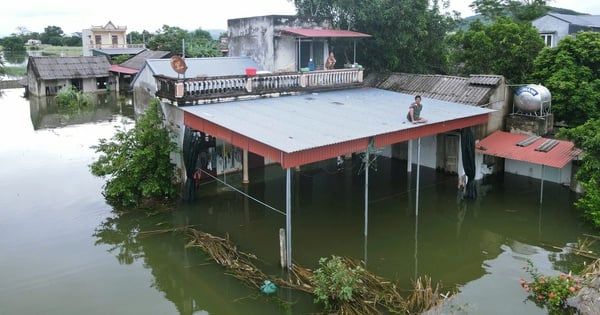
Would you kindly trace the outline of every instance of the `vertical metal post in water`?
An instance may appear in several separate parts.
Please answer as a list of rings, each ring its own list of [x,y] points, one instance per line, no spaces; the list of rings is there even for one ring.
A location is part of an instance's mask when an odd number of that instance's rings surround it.
[[[544,166],[542,163],[541,174],[541,187],[540,200],[540,204],[542,204],[543,194],[544,175]]]
[[[420,159],[421,147],[420,143],[422,138],[418,138],[417,147],[418,145],[417,152],[417,161],[416,190],[416,213],[417,217],[419,213],[419,195],[420,169]]]
[[[292,261],[292,253],[291,230],[291,175],[291,171],[289,167],[286,170],[286,237],[287,251],[286,250],[287,257],[287,267],[289,271],[291,269]]]
[[[364,221],[365,219],[364,228],[364,235],[367,236],[368,234],[368,197],[369,175],[369,158],[370,160],[369,153],[369,149],[367,149],[365,155],[365,208],[365,212],[364,217],[365,215]]]

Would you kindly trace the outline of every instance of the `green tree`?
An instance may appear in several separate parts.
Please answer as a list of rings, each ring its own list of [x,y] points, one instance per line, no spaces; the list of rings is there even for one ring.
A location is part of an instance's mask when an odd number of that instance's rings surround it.
[[[217,42],[213,40],[208,32],[199,29],[189,33],[181,28],[164,25],[161,30],[149,40],[148,45],[149,49],[158,50],[171,51],[173,54],[182,55],[183,50],[183,46],[185,43],[185,57],[210,57],[221,56],[221,53],[217,45]]]
[[[3,48],[5,52],[16,53],[22,53],[26,51],[25,46],[25,41],[21,38],[17,36],[11,36],[3,38],[2,43]]]
[[[575,178],[580,181],[585,192],[575,203],[576,207],[583,211],[585,218],[592,222],[596,227],[600,227],[600,119],[592,119],[581,125],[570,129],[562,128],[556,136],[569,139],[575,143],[576,147],[580,148],[584,151],[581,165],[576,174]]]
[[[374,36],[369,39],[362,39],[358,41],[357,58],[365,66],[375,70],[383,70],[420,73],[443,72],[446,66],[444,55],[444,39],[446,32],[454,27],[454,20],[449,16],[440,14],[439,2],[435,1],[431,4],[426,0],[374,0],[370,1],[346,0],[342,1],[330,0],[305,1],[298,0],[294,1],[299,16],[319,22],[327,20],[334,28],[359,31]],[[332,40],[337,56],[342,55],[346,62],[350,62],[354,51],[353,43],[346,40]]]
[[[175,197],[178,191],[175,184],[175,166],[170,159],[170,154],[178,149],[172,139],[172,135],[164,125],[164,115],[160,107],[158,100],[154,99],[147,110],[132,129],[127,130],[121,129],[114,135],[111,141],[100,139],[99,145],[91,147],[101,154],[98,159],[89,166],[93,175],[102,177],[109,176],[102,193],[111,205],[128,207],[140,205],[143,200],[160,201],[169,200]]]
[[[522,22],[531,21],[546,14],[551,9],[547,5],[547,0],[474,0],[469,6],[477,13],[482,15],[490,20],[494,21],[502,17],[512,18],[517,22]]]
[[[469,29],[465,31],[460,31],[450,37],[450,42],[454,45],[451,57],[452,63],[459,66],[454,70],[457,74],[466,75],[474,73],[503,75],[510,83],[523,83],[532,71],[535,58],[543,48],[544,44],[536,29],[528,23],[518,24],[507,18],[499,18],[492,24],[486,25],[479,21],[474,21]]]
[[[600,118],[600,33],[592,32],[579,32],[576,37],[569,36],[562,39],[556,47],[544,49],[535,60],[531,80],[547,87],[552,92],[552,109],[556,121],[562,121],[571,126],[576,126],[582,124],[590,119]]]
[[[48,26],[44,28],[44,32],[40,35],[41,42],[45,44],[49,44],[55,46],[60,46],[64,43],[62,42],[64,34],[64,33],[62,29],[60,27],[56,26]]]

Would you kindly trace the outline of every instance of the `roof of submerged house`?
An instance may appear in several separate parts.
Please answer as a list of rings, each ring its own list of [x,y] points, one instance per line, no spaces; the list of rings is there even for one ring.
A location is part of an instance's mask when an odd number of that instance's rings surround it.
[[[488,115],[494,110],[423,97],[424,108],[422,114],[429,121],[425,124],[412,124],[406,119],[407,107],[397,104],[409,104],[415,99],[413,95],[373,88],[361,88],[305,94],[189,106],[182,107],[185,125],[220,138],[236,146],[261,155],[279,163],[285,168],[310,163],[337,156],[366,150],[370,145],[379,147],[488,122]]]
[[[406,74],[402,73],[375,73],[368,76],[365,80],[365,84],[370,86],[393,91],[452,102],[473,105],[484,105],[488,102],[491,95],[502,82],[504,77],[496,75],[472,75],[469,77],[463,77],[440,75]]]
[[[43,80],[70,79],[78,79],[104,77],[108,76],[110,62],[106,56],[83,56],[81,57],[29,57],[28,64],[28,69],[32,69],[36,76]]]

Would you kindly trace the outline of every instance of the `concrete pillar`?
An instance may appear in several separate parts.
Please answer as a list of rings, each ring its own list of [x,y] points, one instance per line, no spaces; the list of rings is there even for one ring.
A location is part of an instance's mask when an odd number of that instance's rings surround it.
[[[248,184],[249,183],[248,166],[248,151],[244,149],[243,152],[243,179],[242,183],[244,184]]]

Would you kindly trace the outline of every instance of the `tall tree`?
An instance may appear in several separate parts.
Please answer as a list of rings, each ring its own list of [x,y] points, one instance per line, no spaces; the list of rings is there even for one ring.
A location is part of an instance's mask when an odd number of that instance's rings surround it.
[[[592,32],[579,32],[576,37],[569,36],[564,38],[553,48],[545,48],[535,60],[531,80],[546,86],[552,92],[552,110],[555,116],[555,121],[562,121],[571,126],[577,126],[591,119],[600,118],[600,33]]]
[[[349,0],[294,0],[299,17],[319,21],[328,21],[334,28],[360,31],[374,36],[370,39],[359,40],[357,52],[358,61],[364,65],[375,70],[385,70],[407,72],[421,72],[426,73],[443,71],[445,64],[443,49],[443,41],[446,31],[451,28],[453,21],[449,16],[441,15],[438,1],[433,1],[431,7],[428,0],[373,0],[369,1]],[[346,62],[352,61],[349,57],[353,54],[353,44],[342,40],[333,41],[337,55],[340,56],[339,50],[343,50],[342,58],[346,58]]]
[[[492,24],[486,25],[479,21],[474,21],[468,31],[460,31],[451,37],[451,41],[455,46],[451,58],[454,65],[461,65],[455,69],[456,73],[465,75],[474,73],[503,75],[511,83],[523,83],[532,70],[535,58],[545,45],[535,28],[528,23],[518,24],[507,18],[499,18]]]
[[[477,13],[482,15],[493,21],[494,21],[502,17],[508,17],[513,19],[517,22],[531,21],[546,14],[550,9],[547,5],[547,0],[474,0],[469,6]]]
[[[63,30],[59,27],[57,26],[48,26],[44,28],[44,32],[40,35],[40,38],[43,43],[52,45],[56,46],[60,46],[63,44],[62,41],[64,34]]]

